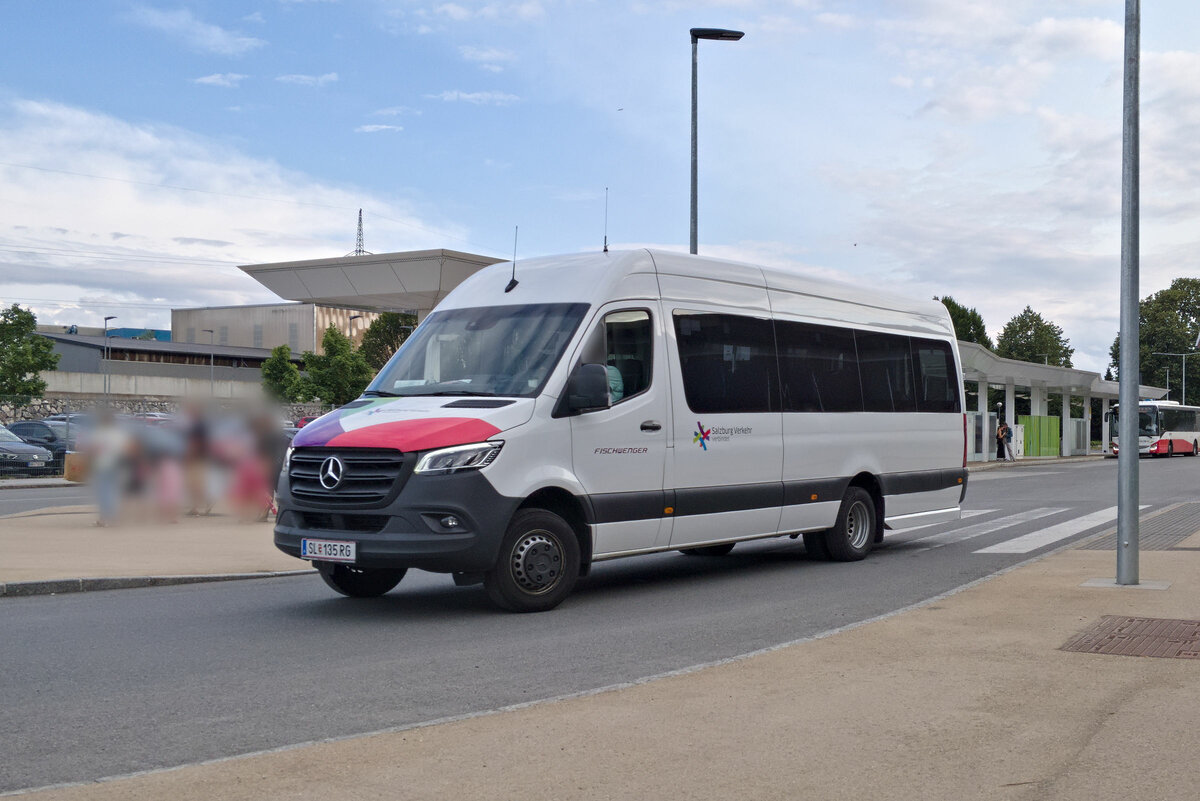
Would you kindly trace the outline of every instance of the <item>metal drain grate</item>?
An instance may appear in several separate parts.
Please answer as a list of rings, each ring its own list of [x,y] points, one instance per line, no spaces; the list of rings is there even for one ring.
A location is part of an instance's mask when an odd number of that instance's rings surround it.
[[[1169,658],[1200,659],[1200,621],[1110,616],[1104,616],[1097,624],[1068,641],[1059,650],[1072,652]]]
[[[1200,530],[1200,503],[1180,503],[1139,522],[1139,550],[1170,550]],[[1082,550],[1116,550],[1117,531],[1112,529],[1095,538],[1090,540],[1079,546]]]

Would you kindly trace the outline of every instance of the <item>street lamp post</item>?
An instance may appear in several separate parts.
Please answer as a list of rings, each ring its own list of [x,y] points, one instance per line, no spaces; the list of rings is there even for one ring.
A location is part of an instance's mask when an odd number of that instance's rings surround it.
[[[1200,350],[1186,353],[1168,352],[1153,352],[1152,355],[1156,355],[1177,356],[1181,357],[1182,366],[1181,381],[1181,395],[1180,404],[1186,404],[1186,359],[1190,356],[1200,354]],[[1169,397],[1169,372],[1168,374],[1168,399]]]
[[[110,320],[117,319],[116,315],[104,316],[104,329],[102,353],[103,367],[102,380],[103,390],[105,397],[105,405],[108,406],[109,396],[109,379],[108,350],[109,346],[108,335],[108,324]]]
[[[202,329],[202,333],[210,333],[210,396],[215,398],[215,370],[214,366],[215,358],[214,333],[214,329]]]
[[[698,248],[697,220],[698,214],[698,139],[697,135],[698,107],[697,93],[698,76],[698,40],[705,39],[724,41],[738,41],[744,36],[744,32],[724,29],[706,28],[693,28],[690,30],[692,51],[691,94],[691,178],[690,223],[690,254],[697,254]]]

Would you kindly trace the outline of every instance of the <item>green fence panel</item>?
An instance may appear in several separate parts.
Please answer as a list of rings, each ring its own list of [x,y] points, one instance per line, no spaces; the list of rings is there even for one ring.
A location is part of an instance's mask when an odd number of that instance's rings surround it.
[[[1061,452],[1060,418],[1051,416],[1039,416],[1025,415],[1018,417],[1018,423],[1024,426],[1024,452],[1026,457],[1051,456],[1058,456]]]

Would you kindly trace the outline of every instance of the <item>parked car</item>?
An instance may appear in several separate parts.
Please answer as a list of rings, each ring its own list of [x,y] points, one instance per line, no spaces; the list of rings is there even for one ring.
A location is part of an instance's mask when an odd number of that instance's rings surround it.
[[[58,435],[56,431],[47,423],[39,421],[18,421],[8,424],[7,428],[27,443],[45,448],[51,452],[52,458],[49,469],[54,472],[61,472],[65,461],[65,453],[72,448],[66,438]]]
[[[302,428],[306,425],[320,418],[321,415],[314,415],[312,416],[306,416],[300,417],[296,424],[296,428]]]
[[[77,421],[69,422],[56,420],[44,419],[40,421],[51,428],[58,436],[66,441],[68,451],[72,451],[77,450],[76,444],[82,440],[88,429],[85,425]]]
[[[0,474],[40,474],[46,472],[52,460],[52,453],[46,448],[28,443],[4,426],[0,424]]]

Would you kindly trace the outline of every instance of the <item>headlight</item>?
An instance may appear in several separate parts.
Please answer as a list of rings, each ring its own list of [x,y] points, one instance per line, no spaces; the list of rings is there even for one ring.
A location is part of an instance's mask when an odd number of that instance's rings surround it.
[[[481,468],[493,462],[503,446],[503,441],[492,441],[431,451],[421,458],[415,469],[415,473],[442,474]]]
[[[282,473],[287,473],[289,469],[291,457],[294,451],[294,447],[288,446],[285,451],[285,455],[282,466]]]
[[[19,458],[18,454],[6,452],[0,452],[0,459],[15,460]]]

